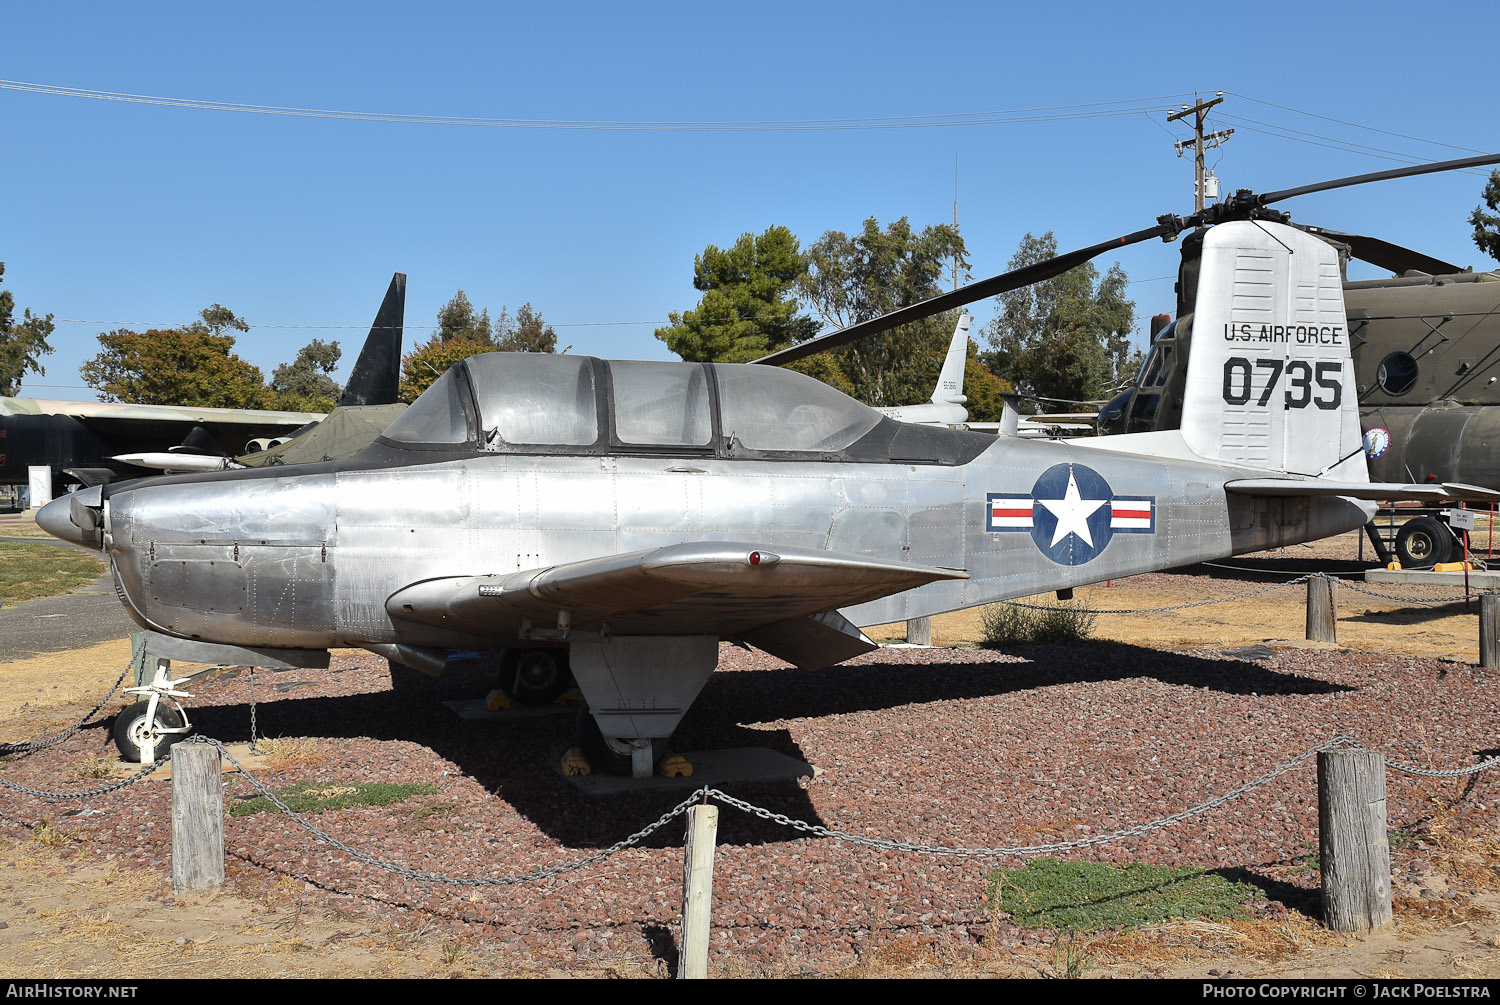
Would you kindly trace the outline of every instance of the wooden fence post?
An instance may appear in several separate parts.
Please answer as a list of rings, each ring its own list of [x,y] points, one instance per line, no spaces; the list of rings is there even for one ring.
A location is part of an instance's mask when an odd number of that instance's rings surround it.
[[[1492,593],[1484,593],[1480,599],[1479,636],[1480,666],[1487,668],[1500,667],[1500,594]]]
[[[719,808],[711,805],[698,805],[689,809],[685,852],[681,942],[677,978],[682,979],[707,979],[707,960],[711,921],[712,879]]]
[[[1385,762],[1381,753],[1357,748],[1320,751],[1317,757],[1322,895],[1325,924],[1333,930],[1364,933],[1390,922],[1393,917],[1386,807]]]
[[[1306,620],[1306,640],[1336,643],[1336,612],[1333,590],[1333,579],[1321,573],[1313,576],[1307,580]]]
[[[925,646],[931,646],[931,616],[906,620],[906,640],[909,644]]]
[[[219,750],[207,744],[181,742],[172,748],[172,876],[174,893],[214,891],[222,885],[225,877],[221,764]]]

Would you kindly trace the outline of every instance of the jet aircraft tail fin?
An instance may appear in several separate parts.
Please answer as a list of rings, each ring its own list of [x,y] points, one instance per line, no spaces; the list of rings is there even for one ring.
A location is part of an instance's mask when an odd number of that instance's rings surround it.
[[[398,272],[393,277],[339,402],[340,405],[390,404],[398,401],[405,304],[406,275]]]
[[[938,380],[930,399],[933,404],[963,404],[967,400],[962,391],[968,350],[968,335],[972,321],[971,315],[963,311],[959,316]]]
[[[1192,343],[1183,393],[1181,434],[1188,447],[1200,457],[1249,467],[1351,483],[1368,482],[1338,255],[1331,245],[1291,227],[1266,221],[1238,221],[1219,224],[1204,234],[1191,335]]]

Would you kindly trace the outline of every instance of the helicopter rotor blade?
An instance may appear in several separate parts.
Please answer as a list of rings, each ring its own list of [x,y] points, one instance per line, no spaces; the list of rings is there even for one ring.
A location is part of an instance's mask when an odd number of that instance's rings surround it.
[[[1103,253],[1154,238],[1175,236],[1188,221],[1169,215],[1161,218],[1157,226],[1061,255],[967,285],[961,288],[783,349],[752,361],[759,364],[780,365],[843,346],[861,338],[933,316],[947,310],[1053,278]]]
[[[1464,272],[1464,268],[1399,245],[1366,235],[1351,234],[1314,226],[1291,223],[1290,225],[1313,235],[1327,238],[1349,247],[1352,257],[1390,271],[1398,276],[1410,272],[1424,273],[1428,275],[1450,275]]]
[[[1392,179],[1496,164],[1500,162],[1500,152],[1477,156],[1423,164],[1347,177],[1258,195],[1255,199],[1256,205],[1263,206],[1297,196],[1323,191]]]

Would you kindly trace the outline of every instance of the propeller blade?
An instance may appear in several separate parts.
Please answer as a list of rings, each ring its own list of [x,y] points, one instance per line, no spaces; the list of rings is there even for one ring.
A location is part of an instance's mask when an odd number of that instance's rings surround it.
[[[1500,152],[1471,157],[1411,166],[1331,180],[1279,191],[1261,194],[1255,197],[1256,204],[1262,206],[1297,196],[1345,187],[1398,178],[1490,165],[1500,163]]]
[[[760,364],[780,365],[843,346],[861,338],[935,315],[944,311],[1052,278],[1110,250],[1124,247],[1153,238],[1174,235],[1182,229],[1184,221],[1176,217],[1164,217],[1157,226],[1061,255],[974,283],[958,289],[778,351],[753,361]]]

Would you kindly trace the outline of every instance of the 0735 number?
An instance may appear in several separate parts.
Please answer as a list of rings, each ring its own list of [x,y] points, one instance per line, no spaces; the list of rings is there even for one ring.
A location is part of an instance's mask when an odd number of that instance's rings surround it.
[[[1279,359],[1249,359],[1242,357],[1230,357],[1225,362],[1223,372],[1223,401],[1235,405],[1246,405],[1254,395],[1253,375],[1256,370],[1268,370],[1269,374],[1256,402],[1256,406],[1266,406],[1270,401],[1276,385],[1284,372],[1286,376],[1286,386],[1283,392],[1284,406],[1289,409],[1304,408],[1311,404],[1324,411],[1338,409],[1342,401],[1342,384],[1340,378],[1343,366],[1341,361],[1319,361],[1315,365],[1304,360],[1294,360],[1285,363]]]

